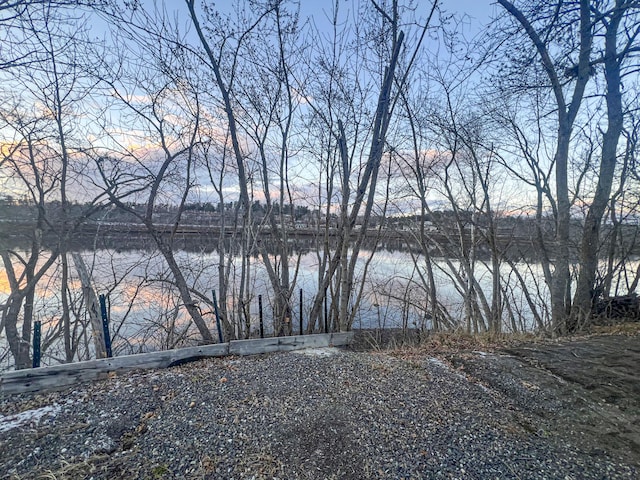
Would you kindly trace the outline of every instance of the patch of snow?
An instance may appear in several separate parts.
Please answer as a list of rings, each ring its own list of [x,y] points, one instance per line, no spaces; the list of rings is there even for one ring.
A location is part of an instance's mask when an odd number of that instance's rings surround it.
[[[47,415],[55,416],[61,409],[61,405],[56,404],[50,405],[36,409],[29,410],[12,415],[4,416],[0,416],[0,433],[8,431],[26,424],[30,424],[31,425],[39,423],[42,418]]]
[[[429,357],[428,360],[430,363],[435,365],[445,370],[450,370],[449,366],[444,363],[443,361],[435,357]]]
[[[321,347],[319,348],[308,348],[297,350],[293,350],[292,353],[295,353],[310,356],[316,356],[327,357],[336,355],[339,353],[339,349],[332,347]]]
[[[483,357],[489,356],[490,354],[486,352],[482,351],[476,351],[478,350],[471,352],[473,353]]]
[[[428,360],[430,363],[447,372],[467,382],[470,381],[465,376],[451,368],[451,367],[441,360],[435,357],[430,357]]]

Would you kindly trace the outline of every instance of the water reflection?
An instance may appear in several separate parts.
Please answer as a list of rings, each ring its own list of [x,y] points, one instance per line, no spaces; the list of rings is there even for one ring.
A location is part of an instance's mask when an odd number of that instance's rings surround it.
[[[102,237],[91,241],[110,248],[90,249],[80,238],[75,244],[88,268],[97,294],[108,294],[114,354],[119,355],[197,344],[199,336],[187,314],[163,257],[152,246],[136,244],[138,248],[127,248],[128,243],[119,238],[117,248],[111,243],[117,240]],[[431,328],[425,288],[423,283],[425,260],[420,256],[413,258],[408,252],[383,250],[377,252],[368,269],[354,327],[359,328]],[[61,264],[59,259],[39,284],[36,291],[35,305],[36,317],[43,323],[43,337],[50,339],[42,364],[57,363],[65,359],[61,330],[62,306]],[[176,258],[195,297],[202,314],[211,331],[215,332],[214,316],[210,304],[197,296],[202,294],[210,298],[212,288],[217,290],[219,254],[212,248],[205,248],[200,240],[200,247],[176,251]],[[90,326],[83,303],[82,286],[70,261],[69,282],[66,289],[77,350],[73,360],[82,360],[94,357]],[[305,330],[312,302],[318,287],[318,261],[316,253],[301,253],[297,282],[292,301],[293,324],[298,328],[301,312]],[[273,330],[273,294],[263,262],[257,256],[252,262],[248,298],[252,332],[258,333],[258,295],[262,295],[264,304],[264,322],[267,333]],[[434,271],[440,305],[453,317],[463,315],[464,299],[462,293],[452,280],[450,268],[461,269],[460,263],[436,260]],[[503,265],[504,288],[525,329],[532,327],[531,316],[523,299],[522,288],[510,274],[510,267]],[[218,301],[225,302],[232,317],[237,313],[240,261],[237,256],[232,263],[228,297]],[[540,289],[542,273],[538,267],[527,265],[521,272],[532,288]],[[476,274],[490,303],[491,275],[484,265],[478,263]],[[365,262],[372,252],[364,250],[358,261],[356,271],[356,286],[362,280]],[[0,302],[6,300],[10,290],[4,271],[0,271]],[[298,290],[303,290],[303,307],[300,313]],[[6,338],[0,337],[0,350],[6,351]],[[543,303],[547,294],[543,286],[538,299]],[[12,361],[5,354],[4,368]]]

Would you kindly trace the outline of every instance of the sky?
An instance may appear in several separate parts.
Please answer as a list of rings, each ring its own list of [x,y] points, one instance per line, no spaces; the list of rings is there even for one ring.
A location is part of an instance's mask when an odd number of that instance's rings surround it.
[[[476,34],[487,24],[498,9],[495,0],[439,0],[441,8],[446,11],[463,17],[463,21],[470,34]],[[330,12],[333,4],[333,0],[299,0],[302,15],[313,16],[318,25],[324,24],[328,12]],[[183,0],[170,0],[165,2],[169,9],[173,8],[181,12],[187,12]],[[212,4],[223,11],[234,3],[227,0],[220,0]],[[420,8],[429,9],[432,4],[432,0],[414,0]],[[353,0],[340,0],[340,8],[353,9]],[[154,0],[143,0],[143,4],[152,4]]]
[[[453,12],[467,15],[478,22],[483,23],[489,20],[491,16],[496,10],[497,7],[494,0],[441,0],[441,4],[445,10]]]
[[[455,14],[461,18],[463,31],[469,39],[481,32],[484,26],[489,22],[497,7],[492,0],[440,0],[441,9]],[[315,24],[321,28],[322,24],[327,22],[327,13],[331,10],[333,2],[329,0],[299,0],[302,16],[313,16]],[[187,22],[187,8],[182,0],[171,1],[167,0],[164,3],[168,11],[175,10],[179,19],[183,19]],[[340,0],[340,9],[353,9],[358,0]],[[415,0],[419,10],[423,8],[427,12],[433,2],[425,0]],[[223,10],[230,7],[233,2],[222,0],[214,3],[215,7]],[[143,0],[142,3],[148,8],[152,8],[154,0]],[[99,30],[99,25],[95,24],[95,31]],[[157,4],[163,4],[162,0],[157,0]],[[368,0],[360,0],[365,2]]]

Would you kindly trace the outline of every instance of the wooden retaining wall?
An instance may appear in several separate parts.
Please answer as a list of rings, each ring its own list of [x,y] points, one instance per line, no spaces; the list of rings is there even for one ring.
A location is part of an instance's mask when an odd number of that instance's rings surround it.
[[[14,394],[28,392],[39,392],[63,388],[79,383],[103,378],[111,372],[121,372],[129,370],[142,369],[165,368],[194,359],[232,355],[249,355],[273,352],[332,346],[344,346],[349,344],[353,337],[353,332],[305,335],[231,341],[227,343],[208,345],[102,359],[23,370],[6,372],[0,375],[0,394]]]

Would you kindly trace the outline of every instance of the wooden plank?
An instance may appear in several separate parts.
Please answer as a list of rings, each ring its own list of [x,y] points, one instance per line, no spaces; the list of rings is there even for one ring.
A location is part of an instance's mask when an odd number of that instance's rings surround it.
[[[44,367],[35,369],[21,370],[3,373],[0,379],[0,393],[7,394],[41,391],[63,388],[72,384],[104,378],[110,372],[115,372],[139,369],[165,368],[178,363],[193,359],[223,356],[228,355],[228,343],[218,344],[131,355]]]
[[[63,375],[78,371],[91,371],[95,370],[106,372],[128,369],[153,368],[164,368],[178,362],[194,358],[201,358],[223,356],[228,355],[228,343],[217,344],[146,353],[72,363],[25,370],[12,371],[2,374],[2,381],[15,378],[35,378],[58,374]]]
[[[311,348],[348,345],[353,337],[353,332],[322,334],[231,341],[230,343],[217,344],[109,358],[32,369],[7,372],[0,375],[0,394],[9,394],[54,390],[78,383],[104,378],[108,373],[138,369],[165,368],[182,362],[200,358],[215,357],[230,355],[246,355]]]
[[[348,332],[337,332],[331,334],[330,346],[345,346],[350,345],[353,340],[354,336],[353,330]]]
[[[341,333],[288,336],[282,337],[275,337],[264,339],[255,339],[231,341],[229,347],[229,355],[249,355],[267,353],[279,351],[289,351],[307,348],[318,348],[332,346],[342,346],[347,345],[353,340],[353,332],[341,332]]]
[[[229,355],[246,355],[266,353],[274,352],[278,351],[279,340],[278,337],[270,337],[272,338],[259,339],[237,340],[229,342]]]
[[[311,335],[275,337],[264,339],[260,339],[238,340],[230,342],[229,353],[232,355],[247,355],[260,354],[281,351],[288,351],[305,348],[320,347],[328,346],[330,341],[330,335],[326,334]]]

